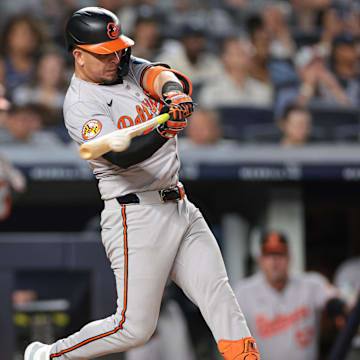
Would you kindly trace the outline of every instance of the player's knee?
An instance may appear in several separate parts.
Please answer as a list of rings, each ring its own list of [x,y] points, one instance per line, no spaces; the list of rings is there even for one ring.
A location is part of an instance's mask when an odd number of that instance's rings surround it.
[[[137,347],[144,344],[148,342],[152,335],[155,331],[157,321],[149,316],[146,318],[142,318],[133,319],[133,321],[128,321],[124,323],[124,327],[126,335],[126,341],[130,347]],[[120,330],[118,336],[121,336],[121,332]]]
[[[151,337],[155,331],[156,327],[147,327],[149,328],[144,328],[138,329],[132,334],[133,336],[133,346],[136,347],[140,346],[148,342]]]
[[[135,317],[134,315],[131,319],[127,319],[122,326],[124,327],[127,345],[132,348],[142,345],[148,341],[151,337],[156,329],[158,317],[151,316],[147,313],[142,313],[138,312]],[[118,323],[123,315],[118,311],[115,316],[116,322]],[[122,338],[124,335],[121,330],[116,335]]]
[[[148,342],[155,330],[155,327],[136,328],[129,324],[124,326],[124,332],[120,330],[115,334],[113,336],[115,341],[115,345],[114,352],[120,352],[124,351],[124,341],[126,341],[126,348],[135,348],[140,346]]]

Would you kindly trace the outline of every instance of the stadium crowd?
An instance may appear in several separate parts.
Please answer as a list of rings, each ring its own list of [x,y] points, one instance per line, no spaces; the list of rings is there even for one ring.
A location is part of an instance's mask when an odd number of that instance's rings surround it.
[[[36,143],[56,138],[61,142],[69,142],[62,121],[62,104],[71,73],[72,56],[65,49],[63,30],[65,21],[73,11],[83,6],[102,6],[114,12],[120,17],[123,32],[134,39],[133,55],[165,63],[189,75],[194,85],[193,97],[200,108],[219,113],[220,125],[224,125],[223,137],[244,142],[278,142],[285,146],[303,145],[311,141],[358,141],[358,107],[360,100],[360,82],[358,61],[360,52],[360,9],[358,1],[306,0],[273,1],[257,0],[172,0],[88,0],[12,1],[6,0],[1,3],[0,27],[1,41],[0,74],[1,94],[12,105],[9,113],[2,107],[0,135],[3,140]],[[22,138],[16,135],[12,125],[13,112],[30,112],[37,113],[38,122],[26,115],[21,124],[29,135]],[[345,131],[321,131],[326,125],[326,118],[329,108],[339,112],[338,121],[330,125],[335,127],[348,124]],[[290,107],[295,106],[310,114],[289,122],[285,119]],[[237,123],[236,131],[227,131],[225,111],[230,108]],[[261,122],[248,108],[268,112]]]

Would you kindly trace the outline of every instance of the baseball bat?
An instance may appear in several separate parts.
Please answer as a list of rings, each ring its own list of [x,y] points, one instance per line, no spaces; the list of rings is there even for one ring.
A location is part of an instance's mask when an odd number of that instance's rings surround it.
[[[143,123],[126,128],[117,130],[96,139],[91,140],[80,145],[79,150],[80,157],[86,160],[91,160],[96,158],[110,151],[115,151],[120,152],[125,150],[129,147],[132,138],[155,126],[163,123],[170,119],[169,113],[165,113],[158,116]]]

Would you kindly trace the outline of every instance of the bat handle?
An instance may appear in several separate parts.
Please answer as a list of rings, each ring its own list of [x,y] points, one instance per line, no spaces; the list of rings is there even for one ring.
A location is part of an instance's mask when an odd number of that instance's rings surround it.
[[[167,112],[163,114],[159,115],[156,117],[140,124],[133,127],[130,127],[126,129],[122,130],[123,131],[128,131],[130,137],[133,138],[138,135],[143,133],[144,131],[163,123],[164,123],[169,120],[170,116]]]
[[[157,117],[157,124],[159,125],[163,123],[164,123],[170,119],[170,115],[167,113],[163,113],[165,114],[162,114],[158,116]]]

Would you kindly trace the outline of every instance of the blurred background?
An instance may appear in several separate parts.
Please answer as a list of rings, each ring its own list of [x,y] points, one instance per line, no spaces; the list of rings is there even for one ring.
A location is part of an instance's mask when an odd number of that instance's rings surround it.
[[[179,137],[179,151],[182,162],[181,177],[189,197],[202,211],[218,241],[233,285],[256,271],[260,235],[264,229],[277,229],[287,235],[292,253],[291,272],[317,271],[333,283],[341,265],[360,256],[360,3],[355,0],[97,0],[2,0],[0,6],[0,286],[0,346],[5,360],[21,360],[24,347],[33,339],[49,342],[72,333],[88,321],[110,315],[115,309],[115,290],[111,272],[101,244],[99,222],[102,205],[94,179],[85,161],[80,158],[63,125],[62,104],[73,70],[72,55],[65,51],[63,31],[66,20],[72,12],[84,6],[103,6],[118,15],[123,32],[135,40],[132,55],[166,63],[189,76],[194,84],[193,98],[198,105],[185,132]],[[199,312],[174,285],[169,285],[164,298],[179,304],[195,359],[217,359],[216,345]],[[343,299],[351,306],[359,288],[345,280],[336,284]],[[330,349],[328,345],[320,356],[323,360]],[[124,355],[119,354],[112,359],[122,359]],[[360,276],[360,264],[355,270]]]

